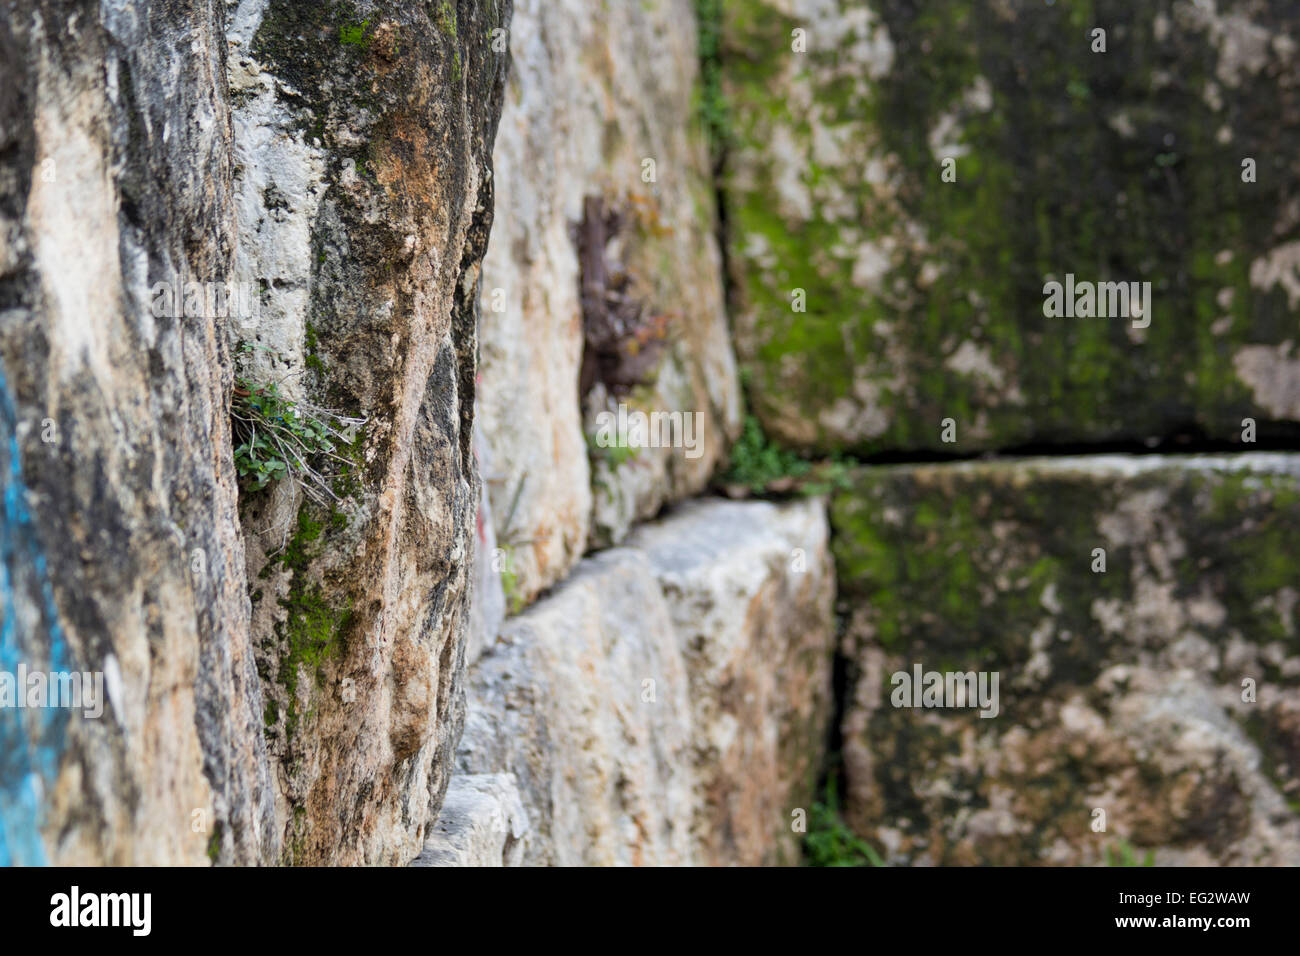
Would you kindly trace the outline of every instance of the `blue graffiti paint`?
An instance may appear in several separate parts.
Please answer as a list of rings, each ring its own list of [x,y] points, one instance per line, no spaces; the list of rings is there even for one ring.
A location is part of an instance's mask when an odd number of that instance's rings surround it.
[[[25,662],[30,670],[71,671],[69,650],[60,625],[45,560],[28,506],[17,436],[17,413],[0,365],[0,496],[3,508],[0,518],[0,670],[15,675],[19,662]],[[40,834],[43,797],[53,785],[66,741],[68,711],[62,708],[13,709],[0,707],[0,866],[45,864],[47,860]],[[37,608],[20,606],[20,592],[30,606],[35,595]]]

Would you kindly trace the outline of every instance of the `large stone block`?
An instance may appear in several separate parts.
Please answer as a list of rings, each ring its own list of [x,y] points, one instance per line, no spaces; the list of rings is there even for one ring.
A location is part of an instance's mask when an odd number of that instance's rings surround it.
[[[523,863],[559,865],[680,865],[694,861],[690,835],[694,789],[688,680],[663,599],[643,554],[618,548],[585,560],[553,594],[507,623],[494,646],[470,672],[467,717],[457,768],[468,774],[514,773],[531,826],[524,840]]]
[[[528,823],[513,776],[509,774],[459,774],[452,777],[436,823],[430,830],[423,850],[411,865],[418,867],[468,866],[517,866],[521,864]]]
[[[1095,863],[1127,841],[1163,864],[1296,864],[1300,859],[1300,656],[1297,640],[1300,582],[1292,553],[1300,525],[1300,455],[1165,457],[1103,456],[861,469],[831,508],[841,599],[849,615],[844,649],[854,665],[855,686],[842,724],[849,824],[893,861],[936,864]],[[923,672],[998,674],[998,702],[987,718],[968,706],[914,708],[901,678],[919,666]]]
[[[694,808],[700,860],[710,864],[794,864],[800,859],[800,836],[793,828],[792,811],[808,808],[821,771],[833,703],[831,668],[834,637],[832,606],[835,584],[823,502],[814,501],[785,505],[712,501],[687,503],[664,520],[639,527],[626,543],[645,552],[662,589],[686,664],[693,721],[692,744],[700,796]]]
[[[465,774],[514,773],[531,824],[522,858],[526,864],[747,864],[795,862],[799,853],[792,811],[808,808],[817,780],[832,703],[830,673],[834,639],[831,606],[833,584],[823,503],[817,500],[788,505],[710,501],[688,503],[662,520],[640,528],[621,546],[583,560],[568,580],[526,612],[508,621],[496,644],[471,671],[468,714],[457,765]]]
[[[790,444],[820,449],[965,451],[1056,443],[1143,441],[1181,435],[1240,441],[1243,418],[1255,418],[1262,433],[1295,435],[1300,416],[1300,353],[1297,349],[1300,245],[1300,86],[1293,82],[1300,59],[1293,5],[1286,0],[1226,6],[1174,0],[1056,4],[813,0],[723,0],[720,64],[730,135],[724,178],[731,263],[736,281],[736,349],[751,378],[751,397],[769,433]],[[1151,303],[1140,317],[1047,317],[1044,286],[1071,277],[1082,283],[1150,283]],[[951,417],[957,441],[946,443],[942,425]]]
[[[494,468],[487,475],[499,544],[509,557],[510,598],[516,610],[566,574],[592,543],[617,543],[635,521],[650,518],[666,503],[701,491],[739,427],[740,394],[724,309],[721,258],[715,239],[716,193],[698,109],[698,53],[690,0],[611,4],[588,0],[525,0],[516,4],[510,42],[513,66],[494,156],[497,189],[495,223],[484,266],[480,401]],[[621,403],[633,411],[698,414],[697,449],[646,447],[633,451],[596,445],[598,414]]]

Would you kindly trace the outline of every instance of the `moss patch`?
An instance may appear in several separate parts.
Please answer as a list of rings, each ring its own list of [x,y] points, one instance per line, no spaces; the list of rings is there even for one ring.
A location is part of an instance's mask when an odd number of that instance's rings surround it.
[[[870,838],[881,824],[901,829],[910,853],[945,863],[1025,863],[1062,850],[1103,861],[1106,847],[1088,830],[1089,795],[1107,793],[1127,807],[1119,820],[1142,846],[1204,846],[1212,854],[1224,852],[1250,825],[1244,784],[1229,764],[1163,769],[1123,731],[1082,730],[1064,718],[1064,707],[1087,708],[1105,723],[1143,673],[1175,674],[1197,647],[1214,649],[1195,673],[1218,702],[1238,699],[1244,675],[1268,689],[1258,703],[1229,709],[1257,744],[1266,774],[1293,804],[1298,796],[1281,769],[1300,761],[1300,739],[1285,703],[1300,686],[1295,674],[1300,618],[1294,598],[1300,586],[1288,545],[1300,524],[1300,481],[1292,474],[1210,467],[1172,456],[1161,466],[1128,471],[1092,459],[866,467],[854,471],[851,489],[833,495],[831,517],[839,599],[849,613],[848,636],[859,680],[879,679],[878,700],[858,732],[872,755],[871,780],[854,779],[846,817],[859,836]],[[890,706],[893,673],[917,664],[932,672],[998,672],[1001,681],[998,719],[984,721],[968,710],[922,711]],[[952,824],[978,813],[998,814],[1009,799],[1014,828],[991,842]],[[865,671],[868,649],[884,663],[873,678]],[[1096,547],[1105,550],[1105,571],[1094,570]],[[852,707],[871,697],[859,684]],[[1169,727],[1189,718],[1175,707]],[[1243,652],[1257,663],[1242,673]]]
[[[319,551],[326,524],[312,516],[312,506],[304,503],[299,510],[297,529],[279,559],[281,566],[292,574],[287,594],[280,602],[286,613],[285,621],[276,624],[275,634],[280,651],[276,679],[288,696],[284,715],[286,740],[291,742],[304,716],[299,695],[301,677],[305,675],[313,679],[318,687],[322,684],[325,663],[341,653],[344,637],[352,618],[351,598],[331,601],[322,587],[310,579],[308,572],[311,561]],[[278,706],[271,700],[263,717],[269,726],[273,726],[280,716]],[[334,511],[328,519],[333,524],[338,514]]]
[[[1228,88],[1215,73],[1221,54],[1208,31],[1182,25],[1171,2],[1134,5],[1113,0],[1008,7],[1005,16],[964,0],[883,0],[870,6],[876,16],[843,31],[790,19],[763,2],[725,0],[719,42],[709,39],[727,100],[707,110],[725,118],[727,149],[724,189],[740,312],[738,348],[753,377],[754,408],[770,431],[786,441],[824,451],[969,450],[1037,443],[1076,443],[1189,433],[1237,441],[1242,417],[1269,418],[1235,376],[1231,359],[1239,345],[1293,338],[1295,320],[1280,289],[1262,292],[1249,283],[1249,263],[1300,233],[1295,223],[1271,227],[1291,197],[1300,147],[1300,93],[1278,84],[1276,63]],[[1070,272],[1089,281],[1152,282],[1152,325],[1136,338],[1125,319],[1051,319],[1043,316],[1043,282]],[[1240,181],[1243,157],[1288,157],[1255,184]],[[1268,4],[1251,18],[1267,29],[1285,32],[1282,4]],[[943,444],[938,423],[949,416],[959,422],[960,448]],[[1108,26],[1108,53],[1092,53],[1088,31],[1098,23]],[[973,347],[995,371],[991,379],[961,364]],[[791,51],[791,30],[807,30],[808,52]],[[942,181],[942,160],[955,158],[956,182]],[[793,289],[806,294],[807,312],[791,310]]]

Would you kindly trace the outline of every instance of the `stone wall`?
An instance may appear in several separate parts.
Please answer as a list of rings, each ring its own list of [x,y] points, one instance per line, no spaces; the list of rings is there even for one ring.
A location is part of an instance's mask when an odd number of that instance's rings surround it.
[[[1294,12],[1282,0],[1055,3],[874,0],[436,0],[185,0],[156,5],[0,1],[0,706],[12,672],[72,670],[102,681],[101,708],[0,708],[0,864],[796,865],[828,827],[871,845],[844,863],[1093,865],[1130,846],[1161,864],[1300,863],[1296,536],[1300,528],[1300,361],[1297,340],[1300,118]],[[1119,316],[1051,315],[1044,291],[1056,282],[1150,284],[1151,299]],[[997,702],[895,696],[915,669],[999,678]]]
[[[1294,252],[1300,223],[1295,144],[1300,132],[1294,9],[1282,2],[1016,4],[721,0],[708,8],[737,349],[755,415],[775,442],[821,454],[889,457],[889,468],[846,461],[831,513],[847,684],[838,774],[845,822],[889,864],[1097,864],[1131,844],[1160,864],[1289,863],[1297,859],[1295,631],[1298,572],[1283,543],[1298,531],[1294,455],[1255,454],[1258,447],[1296,447],[1299,376]],[[970,702],[892,696],[917,669],[1001,677],[1001,707],[981,718]],[[1101,284],[1150,282],[1150,299],[1120,315]],[[1168,451],[1194,447],[1238,452],[1221,458],[1086,454],[1145,447]],[[1051,282],[1076,292],[1055,312]],[[1061,458],[1019,459],[1027,446]]]

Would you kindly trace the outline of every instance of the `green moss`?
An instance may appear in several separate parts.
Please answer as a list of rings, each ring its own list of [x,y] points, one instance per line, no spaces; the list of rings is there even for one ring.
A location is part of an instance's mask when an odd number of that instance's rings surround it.
[[[1300,490],[1289,476],[1183,468],[1173,458],[1169,467],[1125,478],[1059,469],[1039,471],[1029,464],[898,466],[857,469],[850,489],[833,495],[831,517],[840,596],[869,622],[881,647],[927,661],[950,660],[963,666],[992,660],[1015,671],[1026,666],[1033,652],[1028,637],[1049,612],[1055,633],[1071,636],[1052,645],[1052,681],[1090,684],[1125,638],[1106,634],[1093,615],[1096,599],[1127,607],[1135,600],[1133,566],[1153,574],[1143,545],[1108,545],[1097,529],[1102,517],[1118,513],[1129,498],[1155,492],[1168,521],[1186,543],[1186,553],[1176,571],[1175,600],[1192,601],[1208,586],[1227,612],[1224,625],[1202,629],[1209,640],[1228,640],[1230,629],[1256,641],[1294,640],[1300,620],[1275,598],[1283,588],[1297,586],[1292,542],[1300,513]],[[1107,572],[1091,572],[1092,548],[1107,547]]]
[[[922,794],[929,774],[956,758],[964,728],[997,736],[1012,726],[1036,734],[1059,723],[1061,702],[1079,696],[1104,716],[1115,697],[1100,680],[1141,655],[1165,655],[1189,632],[1221,650],[1242,639],[1264,646],[1282,641],[1294,653],[1300,622],[1283,589],[1295,588],[1294,529],[1300,526],[1300,485],[1292,475],[1189,466],[1173,456],[1165,466],[1130,474],[1099,468],[1043,467],[1030,461],[867,467],[854,471],[852,488],[832,496],[831,521],[839,600],[853,610],[854,638],[887,654],[879,676],[881,700],[889,699],[891,671],[917,664],[936,671],[996,671],[1002,675],[1001,725],[961,713],[934,724],[888,706],[873,711],[861,732],[874,748],[874,786],[892,824],[927,841],[958,814],[987,807],[992,786],[1016,791],[1019,815],[1035,826],[1007,843],[977,845],[981,860],[944,854],[976,852],[974,843],[938,851],[934,862],[1007,862],[1034,858],[1081,827],[1077,796],[1110,780],[1115,767],[1080,754],[1054,753],[1029,779],[1005,769],[993,778],[957,770],[945,783],[952,795]],[[1294,764],[1293,742],[1275,713],[1260,703],[1242,722],[1263,757],[1261,767],[1288,801],[1300,806],[1300,792],[1279,769]],[[1181,624],[1160,637],[1105,627],[1107,605],[1139,623],[1152,591],[1182,605]],[[1298,680],[1260,653],[1260,672],[1244,676],[1236,665],[1221,664],[1204,678],[1222,690],[1239,691],[1242,676],[1255,677],[1260,687],[1293,689]],[[1136,785],[1154,801],[1167,799],[1169,782],[1154,763],[1138,760]],[[1171,841],[1199,839],[1199,810],[1167,823]],[[1131,528],[1134,514],[1148,514],[1159,530],[1151,537]],[[1093,547],[1106,548],[1107,568],[1099,574],[1091,570]],[[1119,541],[1103,532],[1116,522],[1130,528],[1131,540]],[[876,819],[850,816],[849,823],[867,837]],[[1207,600],[1224,612],[1197,618],[1192,609]],[[1178,556],[1167,570],[1159,555]]]
[[[296,0],[271,0],[251,44],[253,53],[285,81],[280,93],[292,110],[295,126],[308,142],[316,141],[327,149],[347,154],[333,138],[334,125],[326,120],[341,106],[350,110],[353,117],[364,108],[367,87],[365,74],[360,70],[373,39],[373,29],[368,18],[361,18],[352,0],[323,0],[307,3]],[[339,82],[342,77],[353,82]]]
[[[357,23],[347,23],[339,25],[339,42],[345,46],[356,46],[364,50],[370,45],[369,21],[363,20]]]
[[[304,363],[307,368],[315,372],[323,378],[325,373],[325,365],[317,353],[318,341],[316,331],[311,323],[306,323],[304,341]],[[325,254],[322,252],[322,262]]]
[[[1300,615],[1291,607],[1288,621],[1282,618],[1288,606],[1278,606],[1274,599],[1282,589],[1300,587],[1300,578],[1295,565],[1295,537],[1300,505],[1300,489],[1289,477],[1242,472],[1225,474],[1203,490],[1210,502],[1201,520],[1200,535],[1205,541],[1195,556],[1196,567],[1188,559],[1179,570],[1193,580],[1211,573],[1224,589],[1224,600],[1238,625],[1255,642],[1281,641],[1293,648],[1300,647]]]
[[[456,39],[458,35],[458,12],[452,0],[434,0],[432,5],[434,10],[432,19],[440,32],[452,39]]]
[[[723,90],[722,40],[723,12],[723,0],[694,0],[699,34],[698,51],[700,62],[700,85],[693,95],[696,108],[707,134],[716,167],[721,161],[730,137],[730,119]]]
[[[1154,850],[1149,850],[1139,863],[1134,847],[1126,840],[1121,838],[1117,843],[1108,845],[1106,849],[1106,862],[1109,867],[1149,867],[1154,866]]]
[[[221,822],[215,822],[213,832],[210,836],[206,851],[208,859],[214,864],[218,861],[220,854],[223,828]]]
[[[463,68],[459,38],[459,30],[458,13],[455,5],[449,0],[435,0],[431,5],[431,17],[437,29],[452,42],[452,78],[454,83],[459,83],[463,76]]]
[[[306,570],[310,557],[311,546],[321,537],[323,525],[312,518],[309,506],[305,502],[298,511],[296,531],[287,544],[280,556],[280,561],[283,567],[291,571],[300,572]]]
[[[351,618],[350,600],[340,608],[331,607],[325,600],[319,586],[309,586],[290,595],[282,604],[290,613],[285,628],[291,665],[301,665],[314,672],[319,682],[322,664],[339,650],[341,634]],[[291,673],[287,679],[294,682],[297,676]]]
[[[324,664],[341,652],[344,636],[352,619],[351,598],[346,598],[338,604],[328,601],[321,586],[309,580],[308,569],[318,549],[326,525],[312,517],[311,506],[305,503],[299,509],[297,530],[280,556],[280,563],[291,575],[288,593],[280,602],[286,613],[285,621],[277,623],[275,631],[280,650],[277,679],[286,691],[285,736],[291,741],[303,717],[298,693],[300,676],[305,673],[313,677],[318,684],[322,681]],[[278,715],[278,711],[273,715],[269,706],[266,716],[269,725]]]
[[[363,429],[358,428],[351,443],[340,446],[340,452],[351,462],[351,466],[340,473],[333,482],[333,491],[341,498],[354,498],[360,491],[366,467],[364,452],[365,444],[365,433]]]

